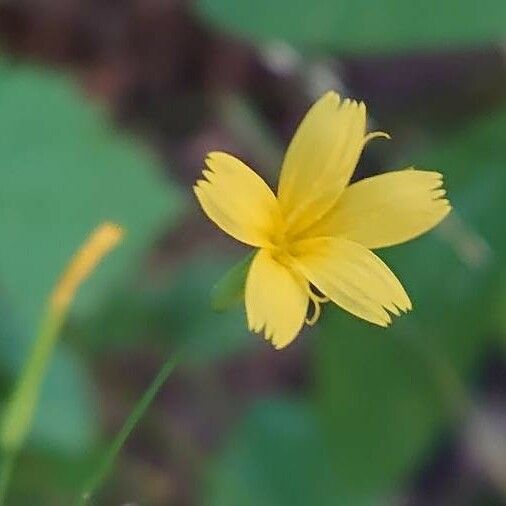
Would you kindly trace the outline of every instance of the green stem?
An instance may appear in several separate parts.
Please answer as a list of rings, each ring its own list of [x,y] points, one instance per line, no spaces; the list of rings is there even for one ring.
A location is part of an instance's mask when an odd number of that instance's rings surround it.
[[[42,323],[41,327],[32,349],[18,380],[14,391],[7,406],[0,430],[0,443],[3,450],[9,452],[17,452],[22,445],[29,429],[36,407],[41,384],[61,328],[62,318],[54,313],[48,312]]]
[[[0,447],[3,453],[0,480],[0,506],[4,504],[13,468],[14,461],[25,440],[31,425],[39,397],[40,387],[43,379],[62,325],[63,319],[60,313],[48,310],[43,320],[37,337],[10,399],[6,407],[0,428]]]
[[[101,485],[107,475],[113,467],[114,461],[127,439],[147,410],[160,389],[166,381],[174,369],[181,362],[182,353],[179,352],[168,358],[152,382],[133,409],[108,449],[101,459],[95,472],[85,486],[76,504],[85,505]]]

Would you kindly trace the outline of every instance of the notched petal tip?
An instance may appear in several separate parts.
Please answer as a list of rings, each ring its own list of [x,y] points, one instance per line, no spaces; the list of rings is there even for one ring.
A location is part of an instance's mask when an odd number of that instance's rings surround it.
[[[401,308],[400,308],[395,304],[391,304],[385,307],[390,313],[397,317],[400,317],[401,315]]]
[[[265,323],[259,320],[254,318],[247,310],[246,312],[247,326],[249,331],[258,334],[262,332],[265,326]]]
[[[397,305],[396,303],[396,309],[401,312],[395,315],[398,317],[402,316],[402,314],[406,314],[412,310],[412,306],[411,301],[407,300],[409,304],[403,305]]]
[[[295,341],[295,339],[287,339],[285,338],[281,339],[281,336],[277,335],[273,335],[271,341],[272,346],[276,349],[274,350],[279,350],[283,349],[287,347]]]
[[[441,188],[432,191],[431,196],[433,200],[443,200],[442,197],[444,197],[446,194],[447,193],[445,189],[441,189]]]
[[[441,215],[441,221],[446,218],[453,209],[452,205],[451,205],[447,199],[442,199],[437,202],[441,202],[442,206]]]
[[[398,294],[396,298],[392,302],[392,303],[384,308],[397,317],[403,316],[401,314],[406,314],[413,309],[412,303],[409,297],[401,285],[402,292]]]
[[[338,104],[341,100],[340,94],[334,90],[329,90],[323,94],[320,99],[321,100],[329,100],[336,101]]]
[[[282,339],[280,335],[275,332],[274,329],[267,324],[258,323],[254,325],[248,325],[249,330],[257,334],[262,334],[265,341],[270,343],[275,350],[280,350],[287,347],[295,339]]]
[[[206,157],[206,161],[208,160],[212,160],[211,161],[222,156],[232,156],[222,151],[211,151],[207,153]]]
[[[205,190],[204,186],[205,186],[206,181],[202,180],[198,180],[193,186],[192,188],[199,202],[202,203],[202,199],[204,196]]]
[[[216,169],[218,168],[222,170],[227,166],[226,163],[235,163],[239,160],[235,156],[229,153],[221,151],[212,151],[207,153],[204,161],[209,171],[213,174],[217,172]]]
[[[404,291],[404,297],[400,300],[396,300],[394,303],[396,307],[402,314],[406,314],[411,311],[413,307],[411,301],[406,293]],[[397,314],[396,316],[401,316],[401,314]]]
[[[207,181],[211,181],[215,173],[212,169],[213,168],[209,167],[202,170],[202,174]]]
[[[389,320],[385,320],[376,322],[371,322],[383,328],[388,328],[391,324],[392,320],[390,318]]]
[[[205,192],[207,187],[208,189],[211,183],[207,180],[203,179],[200,179],[196,181],[197,182],[193,185],[193,189],[197,196],[202,196]]]
[[[275,330],[268,322],[254,321],[248,321],[248,328],[250,332],[257,334],[261,334],[266,342],[269,342],[275,350],[280,350],[284,348],[290,344],[294,340],[281,339],[281,337]]]
[[[415,168],[411,167],[410,169],[414,170],[417,175],[416,177],[420,178],[419,181],[423,184],[430,190],[435,190],[439,189],[443,186],[444,182],[444,176],[440,172],[434,171],[428,171]]]

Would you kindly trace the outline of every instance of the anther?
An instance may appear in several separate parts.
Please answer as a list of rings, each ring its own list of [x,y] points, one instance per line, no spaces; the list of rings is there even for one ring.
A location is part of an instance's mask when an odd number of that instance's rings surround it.
[[[305,321],[307,325],[312,326],[317,322],[321,314],[321,310],[319,301],[315,299],[311,298],[311,300],[313,303],[314,307],[314,311],[313,315],[309,318],[305,318],[307,319]]]
[[[365,136],[363,141],[364,145],[373,139],[378,138],[384,138],[390,140],[391,136],[388,134],[384,132],[379,131],[375,131],[370,133]]]
[[[321,314],[321,304],[329,302],[331,300],[325,296],[321,296],[313,292],[310,286],[307,286],[308,295],[310,299],[314,306],[314,313],[310,318],[306,318],[306,322],[309,326],[313,326],[318,320]]]

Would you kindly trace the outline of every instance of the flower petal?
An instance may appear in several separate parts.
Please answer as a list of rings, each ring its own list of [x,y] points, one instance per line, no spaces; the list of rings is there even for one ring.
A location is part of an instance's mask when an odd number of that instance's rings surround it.
[[[371,249],[395,245],[413,239],[434,227],[444,219],[451,209],[448,200],[444,198],[445,192],[441,187],[443,183],[441,173],[408,169],[388,173],[365,179],[346,188],[336,205],[325,217],[307,232],[308,236],[343,236],[364,246]]]
[[[278,349],[285,347],[294,340],[304,323],[308,307],[308,295],[304,285],[305,281],[272,257],[272,253],[268,250],[262,249],[256,254],[249,271],[246,282],[245,301],[249,330],[259,333],[264,330],[266,339],[271,339],[274,346]]]
[[[195,194],[207,216],[226,232],[238,240],[247,244],[259,247],[268,246],[275,231],[279,226],[280,214],[279,207],[275,196],[263,179],[242,162],[231,155],[220,152],[213,152],[208,155],[206,162],[208,168],[203,171],[205,178],[198,181],[194,187]]]
[[[364,104],[346,99],[342,101],[336,92],[328,92],[313,105],[299,126],[288,148],[282,167],[278,189],[278,197],[281,209],[291,230],[297,232],[312,224],[331,208],[349,181],[357,163],[364,145],[366,121],[366,109]]]
[[[294,263],[301,274],[307,278],[314,286],[335,303],[356,316],[381,326],[386,326],[392,321],[387,311],[399,316],[399,310],[406,312],[412,308],[410,300],[400,282],[385,264],[373,253],[361,245],[342,238],[322,237],[300,241],[293,246]]]

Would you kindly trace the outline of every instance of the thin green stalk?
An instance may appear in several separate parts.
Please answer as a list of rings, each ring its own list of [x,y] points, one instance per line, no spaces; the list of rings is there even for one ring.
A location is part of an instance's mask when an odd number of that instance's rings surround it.
[[[0,506],[3,506],[12,474],[14,461],[24,442],[30,428],[37,404],[41,385],[53,350],[59,335],[63,321],[61,314],[48,310],[42,322],[39,332],[32,349],[19,378],[14,391],[6,407],[0,429],[0,447],[3,453],[0,471]]]
[[[69,307],[79,287],[93,271],[100,262],[122,239],[124,232],[118,225],[106,222],[95,230],[76,253],[62,274],[49,299],[47,309],[43,316],[39,331],[4,412],[0,427],[0,450],[2,454],[2,465],[0,469],[0,506],[4,505],[15,460],[24,443],[30,429],[39,398],[40,389]]]
[[[124,424],[101,459],[96,470],[84,487],[78,499],[77,504],[81,505],[85,505],[97,491],[112,468],[116,458],[127,439],[147,410],[159,391],[174,369],[180,363],[182,356],[182,351],[168,358],[150,385],[145,391],[129,415]]]
[[[14,391],[7,406],[0,430],[0,444],[3,451],[10,453],[16,453],[20,448],[30,428],[36,406],[41,384],[50,358],[62,326],[62,316],[49,310],[42,323],[30,354],[21,373]]]

